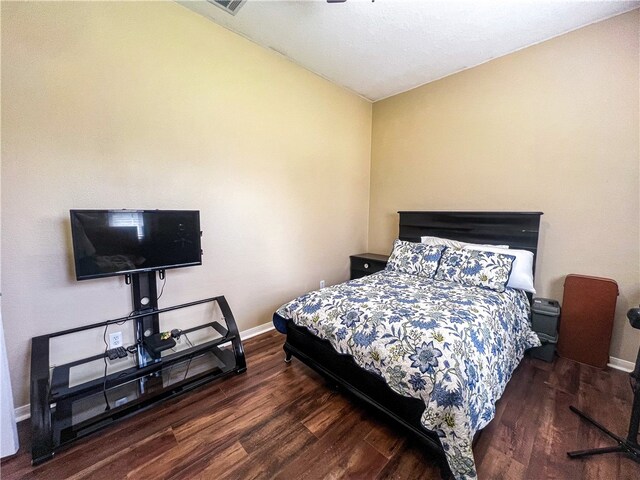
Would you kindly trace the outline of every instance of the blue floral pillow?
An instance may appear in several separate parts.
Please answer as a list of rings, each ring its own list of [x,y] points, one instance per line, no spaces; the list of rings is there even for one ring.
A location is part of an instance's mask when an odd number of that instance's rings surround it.
[[[433,278],[438,266],[442,253],[442,251],[446,248],[442,245],[429,246],[424,244],[404,241],[398,239],[394,241],[393,251],[387,263],[387,270]]]
[[[500,292],[504,292],[516,257],[512,255],[485,251],[475,251],[471,250],[469,257],[460,271],[459,282],[466,285],[484,287]]]
[[[459,282],[460,273],[471,253],[471,251],[466,249],[451,247],[447,247],[445,251],[442,253],[442,257],[437,271],[435,277],[436,280],[452,281]]]
[[[477,286],[491,289],[500,292],[505,290],[512,268],[515,257],[511,255],[494,252],[470,250],[469,249],[447,248],[442,255],[442,259],[435,277],[438,280],[452,281],[471,286]]]

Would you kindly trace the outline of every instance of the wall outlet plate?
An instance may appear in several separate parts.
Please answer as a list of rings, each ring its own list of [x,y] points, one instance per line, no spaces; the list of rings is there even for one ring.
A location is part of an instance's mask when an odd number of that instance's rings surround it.
[[[113,349],[115,348],[122,347],[123,345],[123,341],[122,332],[115,332],[109,334],[109,349]]]
[[[325,282],[326,281],[322,280],[320,282],[320,287],[321,289],[325,288]]]

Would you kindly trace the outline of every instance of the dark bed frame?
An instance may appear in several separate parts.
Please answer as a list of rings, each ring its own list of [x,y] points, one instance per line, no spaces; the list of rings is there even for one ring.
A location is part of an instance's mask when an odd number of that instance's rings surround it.
[[[378,411],[415,436],[430,450],[435,454],[440,465],[443,478],[448,478],[450,474],[442,446],[436,433],[422,427],[420,419],[425,407],[421,400],[402,396],[391,390],[382,378],[359,367],[350,356],[336,352],[328,341],[316,337],[305,328],[296,326],[292,321],[279,319],[286,323],[287,337],[283,347],[287,363],[294,356],[324,376],[332,383],[346,390]],[[495,245],[506,244],[513,248],[528,250],[534,252],[534,268],[537,248],[541,212],[422,212],[400,211],[399,238],[406,241],[420,242],[422,236],[435,236],[468,242]]]

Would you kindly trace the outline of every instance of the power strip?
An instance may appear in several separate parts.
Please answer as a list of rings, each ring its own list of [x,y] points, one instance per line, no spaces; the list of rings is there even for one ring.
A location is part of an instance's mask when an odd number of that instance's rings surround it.
[[[122,358],[127,357],[128,353],[126,349],[123,347],[118,347],[116,348],[107,350],[106,354],[108,355],[109,360],[114,360],[118,358]]]

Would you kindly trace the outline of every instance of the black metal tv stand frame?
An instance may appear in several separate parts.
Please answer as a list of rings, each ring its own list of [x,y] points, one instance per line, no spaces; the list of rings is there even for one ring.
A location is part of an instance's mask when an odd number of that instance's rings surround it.
[[[52,458],[55,452],[72,442],[167,399],[194,389],[204,384],[228,375],[247,371],[244,351],[234,317],[224,295],[158,309],[155,272],[146,272],[127,276],[126,281],[132,288],[133,312],[128,316],[32,338],[30,399],[32,434],[32,464],[36,465]],[[70,382],[71,369],[90,362],[105,361],[106,352],[50,368],[50,339],[128,321],[134,322],[135,336],[135,366],[128,368],[75,385]],[[186,334],[204,329],[211,329],[213,339],[173,353],[167,350],[161,354],[152,352],[145,348],[144,338],[160,333],[159,314],[202,304],[216,301],[226,326],[215,320],[180,332]]]

